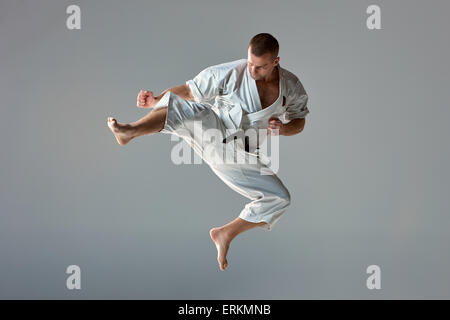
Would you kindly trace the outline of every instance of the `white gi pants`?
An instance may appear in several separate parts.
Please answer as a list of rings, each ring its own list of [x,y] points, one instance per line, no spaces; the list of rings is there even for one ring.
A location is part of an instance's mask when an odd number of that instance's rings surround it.
[[[254,154],[245,151],[242,143],[229,143],[225,144],[221,141],[214,140],[203,134],[207,129],[215,129],[225,137],[227,133],[223,122],[211,108],[211,104],[188,101],[169,91],[163,96],[154,109],[167,106],[167,114],[165,123],[161,133],[177,135],[187,142],[194,150],[210,167],[217,176],[232,189],[251,200],[239,214],[240,218],[253,223],[267,222],[260,226],[269,232],[290,204],[290,193],[273,171]],[[226,161],[218,161],[218,155],[222,156],[222,159],[227,160],[231,156],[239,158],[246,157],[253,157],[252,161],[247,160],[246,163],[241,163]],[[261,174],[263,170],[274,174]],[[217,151],[225,149],[224,154]]]

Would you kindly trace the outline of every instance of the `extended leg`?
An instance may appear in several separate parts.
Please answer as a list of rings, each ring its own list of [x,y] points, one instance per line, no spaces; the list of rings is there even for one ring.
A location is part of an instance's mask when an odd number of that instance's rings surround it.
[[[155,133],[160,131],[164,126],[166,118],[167,112],[167,106],[154,109],[146,115],[140,119],[134,122],[126,124],[118,123],[115,118],[109,117],[107,122],[108,126],[111,130],[115,136],[117,141],[121,145],[125,145],[132,139],[143,135]]]

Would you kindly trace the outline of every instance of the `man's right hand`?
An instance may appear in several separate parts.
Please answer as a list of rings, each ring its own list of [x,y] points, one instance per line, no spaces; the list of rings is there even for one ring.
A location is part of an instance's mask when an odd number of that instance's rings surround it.
[[[137,98],[137,107],[142,108],[150,108],[154,106],[155,102],[155,97],[153,96],[153,92],[144,90],[141,90],[138,95]]]

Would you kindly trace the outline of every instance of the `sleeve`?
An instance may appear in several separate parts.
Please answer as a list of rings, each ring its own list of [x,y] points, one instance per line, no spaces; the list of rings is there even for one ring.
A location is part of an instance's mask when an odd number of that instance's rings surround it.
[[[192,79],[185,82],[190,88],[196,102],[202,102],[210,100],[215,98],[219,93],[220,86],[217,72],[216,68],[213,66],[207,68],[203,70],[196,76]]]
[[[295,86],[294,91],[290,100],[286,107],[286,111],[285,120],[292,120],[298,118],[304,118],[309,112],[308,105],[308,96],[305,91],[300,81],[298,80]]]

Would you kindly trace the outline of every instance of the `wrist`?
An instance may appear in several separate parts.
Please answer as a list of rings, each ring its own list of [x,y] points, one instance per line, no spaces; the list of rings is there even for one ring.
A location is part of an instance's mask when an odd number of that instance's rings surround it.
[[[157,103],[158,103],[161,98],[161,96],[157,96],[159,97],[154,97],[154,98],[150,106],[151,108],[155,107]]]

